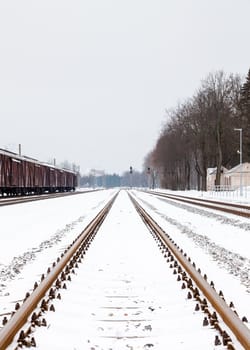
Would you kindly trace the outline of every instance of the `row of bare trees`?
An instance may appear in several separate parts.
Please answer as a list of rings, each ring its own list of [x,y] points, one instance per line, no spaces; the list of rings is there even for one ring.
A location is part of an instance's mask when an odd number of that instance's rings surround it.
[[[216,167],[216,185],[220,184],[222,165],[228,168],[235,166],[239,161],[239,156],[236,152],[239,148],[239,133],[233,129],[242,127],[243,133],[243,161],[248,161],[250,157],[250,69],[245,82],[242,86],[242,78],[236,74],[226,74],[222,71],[211,73],[202,81],[199,90],[189,99],[175,108],[167,111],[167,120],[163,128],[153,151],[148,154],[145,160],[145,167],[152,167],[158,174],[162,187],[173,189],[187,189],[196,188],[200,190],[206,190],[207,168]]]

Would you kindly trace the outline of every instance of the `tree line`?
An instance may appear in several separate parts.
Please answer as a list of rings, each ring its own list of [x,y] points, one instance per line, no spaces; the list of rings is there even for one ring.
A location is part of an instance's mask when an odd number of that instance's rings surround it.
[[[250,69],[244,81],[238,74],[227,74],[223,71],[217,71],[213,73],[209,73],[193,96],[175,107],[166,111],[167,118],[154,148],[146,157],[144,167],[153,169],[160,181],[162,187],[177,190],[182,190],[194,188],[200,190],[207,190],[207,168],[216,168],[216,176],[215,185],[220,185],[222,166],[230,169],[239,163],[239,130],[234,129],[242,129],[243,139],[243,162],[250,161]]]
[[[122,175],[114,174],[107,174],[97,175],[90,174],[86,175],[82,175],[80,179],[80,187],[90,187],[94,188],[99,187],[107,188],[124,187],[130,188],[131,187],[148,187],[148,179],[147,175],[143,172],[138,172],[140,171],[133,170],[133,174],[128,171],[124,172]]]

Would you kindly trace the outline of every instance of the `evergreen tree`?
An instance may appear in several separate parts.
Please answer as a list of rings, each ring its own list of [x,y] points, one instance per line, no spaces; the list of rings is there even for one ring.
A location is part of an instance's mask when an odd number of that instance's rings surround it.
[[[245,112],[249,112],[250,110],[250,70],[249,68],[248,74],[246,78],[246,80],[241,89],[241,102],[240,100],[241,109]]]
[[[247,75],[245,83],[242,85],[240,99],[241,123],[240,127],[242,128],[243,132],[243,162],[248,161],[246,162],[250,162],[250,68]]]

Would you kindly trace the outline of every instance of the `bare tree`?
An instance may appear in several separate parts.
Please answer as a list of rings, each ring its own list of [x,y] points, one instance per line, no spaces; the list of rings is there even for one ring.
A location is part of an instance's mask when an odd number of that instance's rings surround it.
[[[235,145],[234,143],[236,135],[234,129],[239,123],[239,107],[241,80],[238,75],[232,75],[227,76],[222,70],[214,73],[210,73],[202,82],[201,87],[193,97],[173,109],[167,111],[167,121],[164,126],[154,149],[147,157],[147,164],[152,164],[156,168],[160,175],[161,185],[173,189],[191,189],[191,184],[200,190],[207,190],[207,167],[217,167],[216,184],[220,184],[220,180],[222,165],[226,163],[230,166],[234,163]],[[196,181],[191,180],[196,173]]]
[[[216,169],[217,167],[215,184],[220,185],[221,170],[223,161],[226,159],[226,153],[227,145],[230,144],[230,138],[233,134],[237,118],[237,107],[235,104],[239,91],[239,75],[233,75],[227,76],[223,71],[219,71],[213,74],[211,72],[203,82],[202,86],[204,93],[206,95],[209,102],[209,107],[208,112],[210,113],[212,122],[212,127],[214,131],[214,139],[216,143]]]

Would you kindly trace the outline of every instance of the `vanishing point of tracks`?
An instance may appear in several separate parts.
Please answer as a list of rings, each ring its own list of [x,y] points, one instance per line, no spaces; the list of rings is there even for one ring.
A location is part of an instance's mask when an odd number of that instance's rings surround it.
[[[4,327],[0,331],[0,350],[6,349],[10,344],[14,344],[15,349],[36,346],[36,327],[43,326],[47,327],[46,314],[49,310],[54,311],[53,300],[63,298],[63,289],[67,288],[67,285],[79,267],[80,263],[84,261],[84,257],[91,243],[117,197],[115,196],[100,212],[96,217],[77,238],[52,265],[42,277],[40,283],[35,283],[33,293],[27,293],[21,305],[18,302],[15,307],[15,312],[11,315],[10,319],[4,318],[3,323]],[[233,305],[227,305],[221,290],[217,292],[212,281],[209,283],[206,275],[202,275],[200,269],[196,265],[174,242],[169,235],[162,230],[158,225],[145,211],[131,195],[130,197],[135,207],[157,243],[169,267],[173,272],[176,277],[177,282],[181,284],[181,288],[187,292],[186,299],[194,300],[196,305],[194,310],[204,312],[203,326],[209,326],[214,328],[214,345],[218,345],[222,344],[228,349],[236,349],[233,340],[235,337],[245,349],[250,349],[250,332],[241,319],[237,315],[233,309]],[[172,283],[168,281],[165,283]]]

